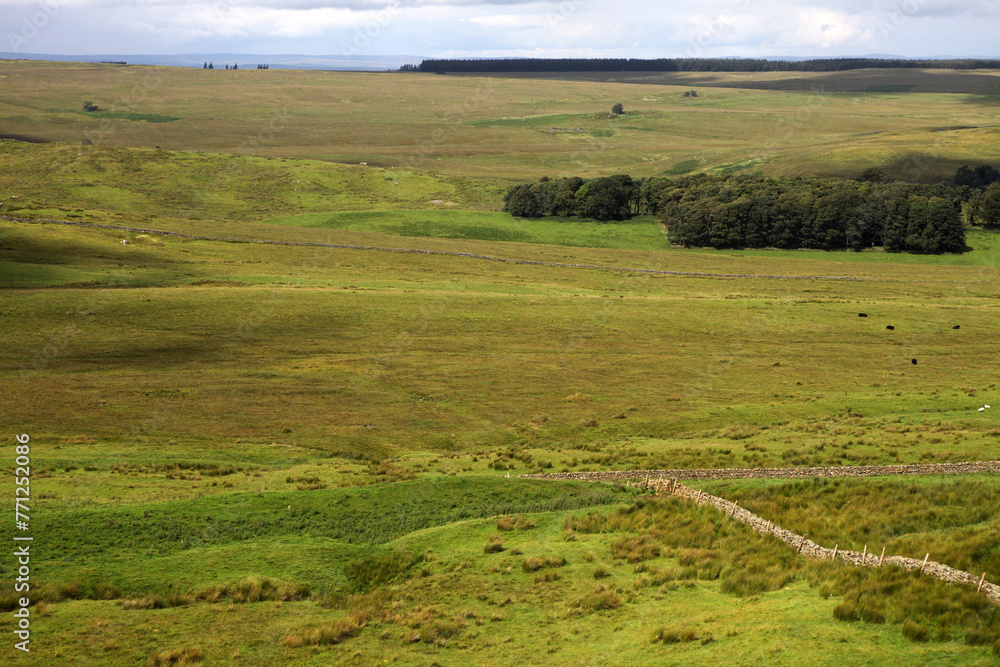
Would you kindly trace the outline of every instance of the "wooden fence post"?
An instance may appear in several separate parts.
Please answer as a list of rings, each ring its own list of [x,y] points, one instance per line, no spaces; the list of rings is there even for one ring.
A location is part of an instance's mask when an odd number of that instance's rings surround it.
[[[867,546],[865,543],[864,547],[861,564],[864,566],[866,558],[867,552]]]
[[[803,535],[799,545],[796,553],[800,553],[803,547],[806,537],[807,536]]]
[[[837,555],[838,551],[839,544],[836,544],[834,549],[832,559],[835,560]]]
[[[977,589],[978,594],[981,590],[983,586],[985,578],[985,570],[979,582]]]
[[[920,573],[922,573],[925,567],[929,557],[929,553],[925,554],[925,559],[924,559],[920,569]]]
[[[884,546],[880,557],[878,562],[878,566],[881,568],[885,553],[885,546]]]

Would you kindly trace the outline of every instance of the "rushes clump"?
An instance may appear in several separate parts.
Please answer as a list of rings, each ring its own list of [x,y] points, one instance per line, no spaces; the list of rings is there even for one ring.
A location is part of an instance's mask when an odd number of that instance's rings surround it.
[[[486,543],[484,547],[484,553],[489,554],[502,552],[504,549],[502,540],[499,535],[492,535]]]
[[[533,557],[527,559],[522,562],[522,568],[525,573],[529,573],[537,571],[544,568],[557,568],[566,565],[568,561],[563,557]]]
[[[204,658],[203,652],[200,648],[194,647],[185,647],[178,649],[158,651],[152,655],[146,663],[148,667],[157,667],[171,665],[190,665],[202,662]]]

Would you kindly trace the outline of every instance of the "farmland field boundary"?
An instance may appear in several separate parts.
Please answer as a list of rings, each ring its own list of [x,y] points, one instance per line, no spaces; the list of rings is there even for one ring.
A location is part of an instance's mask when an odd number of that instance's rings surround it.
[[[680,484],[677,479],[752,479],[822,477],[952,474],[991,472],[1000,472],[1000,461],[986,462],[816,468],[627,471],[592,473],[565,473],[522,475],[529,478],[572,479],[602,481],[617,479],[642,480],[647,487],[666,495],[675,495],[695,501],[698,506],[706,502],[736,520],[746,524],[763,535],[771,534],[786,544],[796,548],[797,554],[814,559],[838,559],[847,564],[862,567],[894,566],[932,576],[949,583],[977,586],[977,590],[993,603],[1000,604],[1000,586],[985,581],[986,573],[979,576],[929,559],[929,554],[923,559],[895,556],[878,555],[865,549],[861,552],[821,546],[808,538],[785,529],[741,507],[735,502]]]
[[[896,476],[917,475],[988,473],[1000,472],[1000,461],[974,462],[845,466],[817,467],[765,468],[674,469],[577,472],[525,474],[520,477],[527,478],[590,481],[604,481],[628,479],[674,479],[697,480],[740,479],[791,479],[817,477],[835,478],[840,477]]]
[[[721,278],[870,282],[888,282],[879,279],[850,276],[741,274],[677,271],[591,264],[581,264],[518,259],[454,251],[355,245],[302,241],[291,241],[197,235],[155,229],[87,222],[36,218],[22,218],[0,215],[0,220],[9,222],[53,224],[81,227],[108,229],[127,232],[175,237],[190,240],[286,246],[319,247],[338,249],[463,257],[472,259],[512,264],[548,267],[585,269],[657,275]]]

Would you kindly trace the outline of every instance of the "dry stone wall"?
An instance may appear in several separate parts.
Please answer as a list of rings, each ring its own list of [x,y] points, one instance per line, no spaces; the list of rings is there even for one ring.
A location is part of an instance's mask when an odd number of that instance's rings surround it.
[[[290,246],[323,247],[327,248],[415,254],[453,256],[511,264],[613,271],[659,275],[684,276],[719,278],[741,278],[795,280],[837,280],[877,282],[877,279],[846,276],[734,274],[676,271],[600,265],[551,262],[508,258],[454,251],[367,246],[314,242],[273,240],[195,235],[152,229],[78,221],[37,218],[23,218],[0,215],[0,220],[15,222],[57,224],[80,227],[89,227],[198,240]]]
[[[861,552],[825,547],[762,518],[733,502],[681,484],[677,480],[742,479],[887,476],[896,475],[926,475],[1000,472],[1000,461],[954,463],[835,467],[733,469],[648,470],[535,474],[520,476],[526,478],[591,481],[642,480],[646,486],[666,495],[675,495],[690,499],[699,504],[710,504],[735,519],[749,525],[763,535],[770,534],[792,547],[802,556],[819,559],[838,559],[847,564],[864,567],[898,566],[908,571],[915,570],[950,583],[974,586],[993,603],[1000,603],[1000,586],[985,581],[986,572],[980,576],[929,560],[929,553],[922,559],[890,555],[869,553],[866,548]]]
[[[673,480],[652,480],[649,486],[663,493],[688,498],[699,504],[710,504],[735,519],[749,525],[763,535],[770,534],[796,549],[803,556],[819,559],[838,559],[853,566],[876,567],[885,565],[901,567],[907,570],[916,570],[950,583],[973,585],[993,603],[1000,603],[1000,586],[985,581],[985,573],[979,576],[927,559],[917,559],[899,556],[884,556],[884,550],[881,554],[843,550],[820,546],[805,536],[793,533],[765,520],[734,502],[682,485]]]
[[[1000,461],[978,462],[853,466],[828,467],[774,468],[680,469],[553,473],[525,475],[521,477],[548,479],[592,481],[606,481],[632,479],[671,479],[694,480],[735,479],[763,479],[776,478],[787,479],[821,477],[827,478],[848,477],[988,473],[1000,472]]]

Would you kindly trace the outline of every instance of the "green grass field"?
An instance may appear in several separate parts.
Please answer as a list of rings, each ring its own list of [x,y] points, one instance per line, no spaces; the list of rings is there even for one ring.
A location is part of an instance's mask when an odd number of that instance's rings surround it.
[[[414,211],[359,211],[311,214],[267,220],[263,222],[291,226],[371,232],[408,237],[425,237],[503,242],[535,243],[566,246],[645,250],[661,249],[669,245],[654,216],[640,216],[624,223],[604,223],[566,218],[515,219],[508,214],[499,212],[418,210]]]
[[[1,467],[14,489],[15,432],[31,435],[32,653],[0,649],[4,661],[28,664],[403,664],[407,665],[610,664],[995,664],[1000,615],[973,592],[928,579],[809,562],[706,507],[650,497],[634,486],[516,480],[523,473],[625,469],[846,465],[997,459],[998,413],[995,364],[999,237],[972,229],[964,256],[669,249],[654,218],[613,225],[573,219],[518,220],[499,212],[505,184],[538,175],[715,170],[809,171],[809,155],[824,156],[830,174],[908,152],[931,125],[976,124],[979,138],[992,132],[984,87],[942,92],[938,73],[884,92],[830,93],[814,118],[809,93],[778,89],[793,80],[767,75],[742,87],[723,75],[688,108],[679,95],[692,81],[629,83],[264,71],[213,72],[0,61],[5,90],[0,116],[9,134],[59,142],[0,141],[0,216],[0,266],[0,408],[8,426]],[[706,483],[700,485],[819,542],[935,559],[1000,581],[993,477]],[[954,133],[928,169],[936,178],[959,164],[989,161],[989,144]],[[84,98],[112,111],[176,116],[170,123],[108,117],[100,142],[78,144],[98,120],[77,112]],[[764,109],[799,122],[778,151],[761,160]],[[50,222],[46,219],[105,224],[234,239],[219,241]],[[253,128],[271,119],[267,99],[284,100],[288,123],[263,138]],[[615,100],[636,111],[612,123],[603,113]],[[148,84],[143,108],[114,102]],[[878,139],[855,137],[859,126],[893,127]],[[880,77],[851,80],[842,85],[888,86]],[[4,556],[0,576],[12,579],[16,561]],[[0,626],[12,638],[16,619],[7,611]],[[11,587],[0,598],[8,611],[18,603]]]

